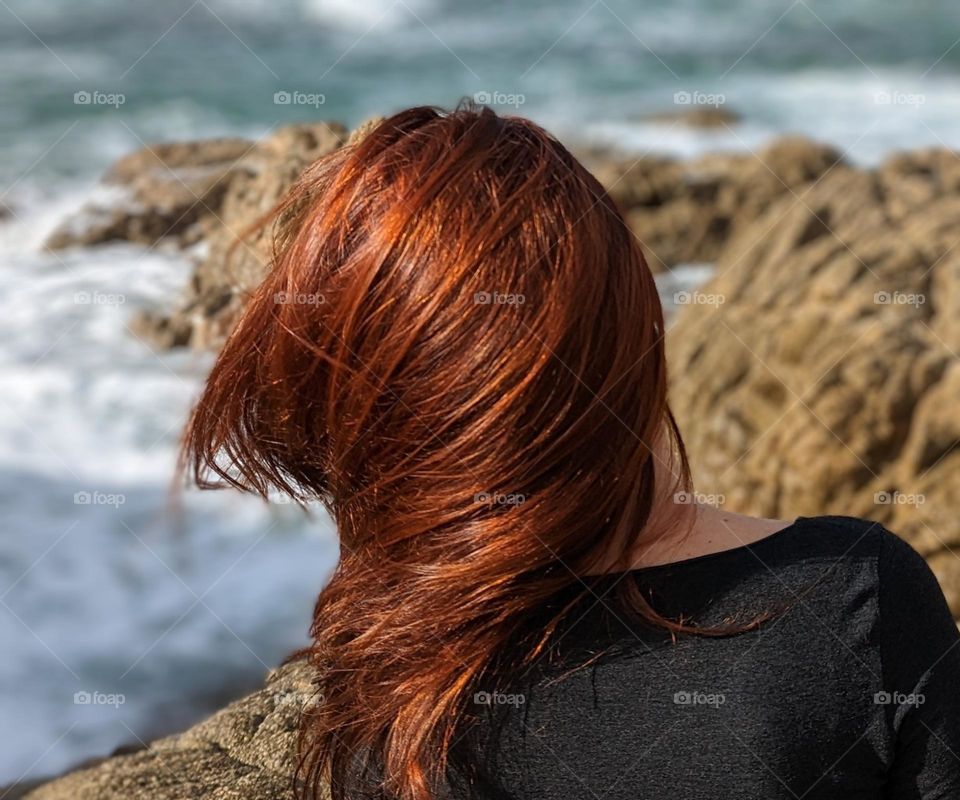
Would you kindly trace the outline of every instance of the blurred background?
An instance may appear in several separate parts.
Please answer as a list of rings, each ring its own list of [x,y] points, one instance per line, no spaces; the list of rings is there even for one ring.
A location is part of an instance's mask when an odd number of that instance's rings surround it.
[[[138,202],[127,188],[98,183],[114,161],[151,143],[229,136],[258,141],[294,123],[332,120],[352,129],[366,119],[417,104],[452,105],[465,96],[538,121],[582,152],[692,158],[710,152],[753,153],[781,134],[799,134],[833,147],[852,166],[871,169],[900,149],[960,147],[960,5],[946,0],[674,0],[555,0],[544,2],[441,0],[87,0],[0,0],[0,94],[0,342],[0,785],[56,773],[82,761],[183,727],[253,687],[305,638],[313,599],[334,566],[338,547],[326,516],[225,493],[170,495],[177,434],[211,360],[209,347],[172,348],[130,323],[140,313],[177,305],[205,244],[196,232],[171,244],[164,235],[116,233],[116,208]],[[675,264],[662,278],[667,303],[711,274],[709,263]],[[244,155],[243,143],[232,145],[232,159]]]

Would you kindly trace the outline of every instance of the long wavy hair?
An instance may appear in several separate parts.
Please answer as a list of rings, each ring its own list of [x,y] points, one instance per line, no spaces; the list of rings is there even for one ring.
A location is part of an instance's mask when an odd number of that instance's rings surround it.
[[[334,800],[363,796],[425,800],[441,791],[451,746],[471,695],[495,670],[521,670],[548,648],[565,609],[543,622],[542,611],[605,565],[626,565],[648,528],[655,499],[689,487],[687,459],[668,405],[662,306],[640,248],[605,190],[557,140],[532,122],[468,105],[450,113],[417,107],[383,120],[361,139],[310,166],[273,214],[275,252],[271,268],[221,351],[184,436],[184,464],[201,487],[229,485],[265,496],[276,489],[301,501],[322,500],[336,524],[341,545],[340,563],[316,603],[310,651],[322,700],[303,718],[301,785],[307,794],[329,790]],[[616,599],[652,625],[674,631],[685,627],[656,613],[629,581],[622,581]]]

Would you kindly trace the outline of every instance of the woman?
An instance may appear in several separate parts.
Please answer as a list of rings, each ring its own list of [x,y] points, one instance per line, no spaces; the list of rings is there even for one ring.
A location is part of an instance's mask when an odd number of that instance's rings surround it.
[[[185,453],[200,485],[228,484],[265,496],[270,489],[326,504],[338,526],[342,560],[316,604],[312,649],[320,701],[304,719],[299,793],[420,800],[436,797],[559,798],[960,798],[960,651],[956,631],[937,583],[919,555],[878,525],[850,518],[752,519],[694,504],[681,436],[668,407],[662,307],[639,246],[601,186],[558,142],[531,122],[469,107],[448,114],[416,107],[380,123],[363,139],[312,165],[277,211],[274,262],[216,363],[186,434]]]

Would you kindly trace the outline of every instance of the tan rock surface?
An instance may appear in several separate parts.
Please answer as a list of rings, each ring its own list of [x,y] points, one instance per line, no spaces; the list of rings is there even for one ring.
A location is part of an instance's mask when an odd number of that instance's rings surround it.
[[[211,232],[211,222],[218,212],[225,194],[233,180],[244,171],[243,158],[254,146],[254,142],[236,137],[196,141],[155,144],[132,153],[116,162],[103,178],[104,187],[114,190],[87,204],[77,215],[61,224],[50,236],[46,244],[51,249],[124,241],[153,245],[163,240],[185,247],[201,240]]]
[[[46,784],[25,795],[30,800],[221,800],[282,800],[293,797],[297,729],[301,710],[314,699],[310,667],[300,660],[272,672],[263,689],[228,706],[210,718],[181,734],[158,740],[142,751],[109,759],[91,768],[79,770]]]
[[[960,326],[956,323],[960,309],[960,196],[955,191],[956,157],[928,154],[891,160],[874,174],[838,165],[817,183],[779,199],[733,238],[718,261],[715,276],[701,290],[700,300],[683,309],[668,337],[674,409],[685,433],[697,483],[703,493],[723,495],[731,509],[773,517],[835,513],[877,518],[909,540],[929,558],[944,585],[955,614],[960,615],[960,522],[954,502],[960,495],[960,403]],[[912,178],[909,190],[893,176],[906,173]]]
[[[764,212],[771,202],[807,185],[842,161],[840,153],[831,148],[805,139],[785,138],[776,141],[757,154],[725,154],[709,155],[685,162],[661,157],[647,156],[638,159],[586,156],[585,162],[625,211],[627,222],[643,246],[651,268],[657,272],[685,263],[712,263],[717,260],[736,231]]]
[[[246,294],[263,276],[268,248],[263,234],[251,234],[248,229],[275,204],[307,164],[341,146],[349,132],[337,123],[317,122],[284,127],[256,143],[245,139],[218,139],[150,145],[119,160],[106,174],[95,198],[52,232],[45,246],[52,249],[126,241],[152,246],[160,244],[182,248],[202,244],[194,274],[179,307],[140,315],[134,320],[133,331],[165,347],[181,345],[214,346],[226,335]],[[242,240],[231,252],[231,245]]]
[[[738,124],[743,120],[736,111],[721,105],[679,105],[671,110],[657,112],[648,115],[643,118],[652,122],[677,123],[687,127],[705,129],[721,128]]]
[[[134,322],[134,330],[164,347],[187,345],[198,347],[215,346],[223,340],[233,324],[248,292],[262,280],[269,258],[269,228],[251,230],[256,223],[269,212],[307,165],[341,146],[347,140],[348,130],[336,123],[316,123],[289,126],[260,141],[243,158],[222,196],[205,237],[207,251],[199,261],[182,302],[175,310],[142,314]]]

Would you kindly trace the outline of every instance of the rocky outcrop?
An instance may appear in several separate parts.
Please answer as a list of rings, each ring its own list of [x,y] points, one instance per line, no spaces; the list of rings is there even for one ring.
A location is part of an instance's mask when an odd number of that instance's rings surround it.
[[[231,182],[248,169],[245,158],[255,146],[254,142],[237,137],[200,141],[157,144],[132,153],[116,162],[102,180],[104,191],[56,229],[46,243],[49,249],[92,245],[116,241],[127,241],[149,245],[165,241],[184,247],[202,240],[212,232],[213,224]]]
[[[256,143],[242,138],[153,145],[123,158],[109,170],[95,199],[51,234],[46,246],[54,249],[121,241],[186,248],[199,244],[196,269],[179,306],[143,314],[134,320],[133,331],[161,346],[215,347],[231,328],[249,290],[263,278],[269,254],[268,230],[252,228],[277,202],[308,163],[340,147],[348,138],[348,131],[336,122],[288,126]],[[606,153],[585,153],[583,158],[626,211],[629,225],[644,244],[651,267],[657,272],[686,262],[714,262],[736,229],[755,217],[771,200],[816,178],[841,158],[833,149],[800,139],[785,139],[754,155],[715,155],[686,162],[657,157],[627,158]],[[353,133],[360,136],[373,120]]]
[[[693,128],[707,129],[722,128],[740,123],[742,119],[739,114],[723,105],[719,95],[714,96],[718,99],[718,105],[689,105],[693,98],[690,93],[678,92],[674,101],[679,104],[677,108],[667,111],[662,111],[647,115],[644,119],[652,122],[672,124],[674,123]]]
[[[179,307],[143,314],[133,321],[133,331],[163,347],[190,345],[200,347],[215,346],[228,332],[247,292],[262,279],[268,258],[267,231],[254,229],[257,222],[274,206],[307,164],[341,146],[348,138],[348,131],[337,123],[322,122],[285,127],[258,142],[241,139],[219,139],[149,146],[118,161],[106,175],[96,199],[52,233],[46,246],[53,249],[118,241],[185,248],[200,243],[196,268]]]
[[[73,772],[23,795],[30,800],[231,800],[284,800],[293,796],[297,733],[301,711],[316,699],[311,682],[312,671],[305,661],[295,661],[271,673],[263,689],[228,706],[209,719],[181,734],[156,741],[141,751],[108,759],[93,767]]]
[[[775,199],[800,189],[841,162],[841,155],[832,148],[799,138],[783,138],[756,154],[714,154],[687,161],[648,156],[638,159],[625,159],[602,154],[585,154],[584,161],[625,211],[627,222],[643,246],[649,264],[656,273],[684,263],[714,263],[739,229],[756,219]]]
[[[206,241],[209,249],[196,267],[185,298],[179,307],[171,311],[141,315],[135,322],[135,329],[162,346],[191,345],[199,348],[215,345],[225,338],[243,305],[247,293],[258,285],[265,273],[270,255],[269,226],[257,226],[285,193],[306,166],[341,146],[348,138],[348,130],[337,124],[320,123],[315,125],[300,125],[284,128],[261,142],[244,158],[246,169],[238,174],[225,193],[215,223]]]
[[[831,513],[860,515],[880,520],[912,542],[929,560],[942,583],[955,614],[960,616],[960,525],[955,503],[960,494],[960,323],[960,163],[952,153],[926,152],[896,157],[869,173],[840,165],[800,189],[779,197],[734,235],[717,262],[715,275],[683,308],[669,337],[673,405],[685,435],[698,486],[705,493],[723,495],[729,508],[774,517]]]

